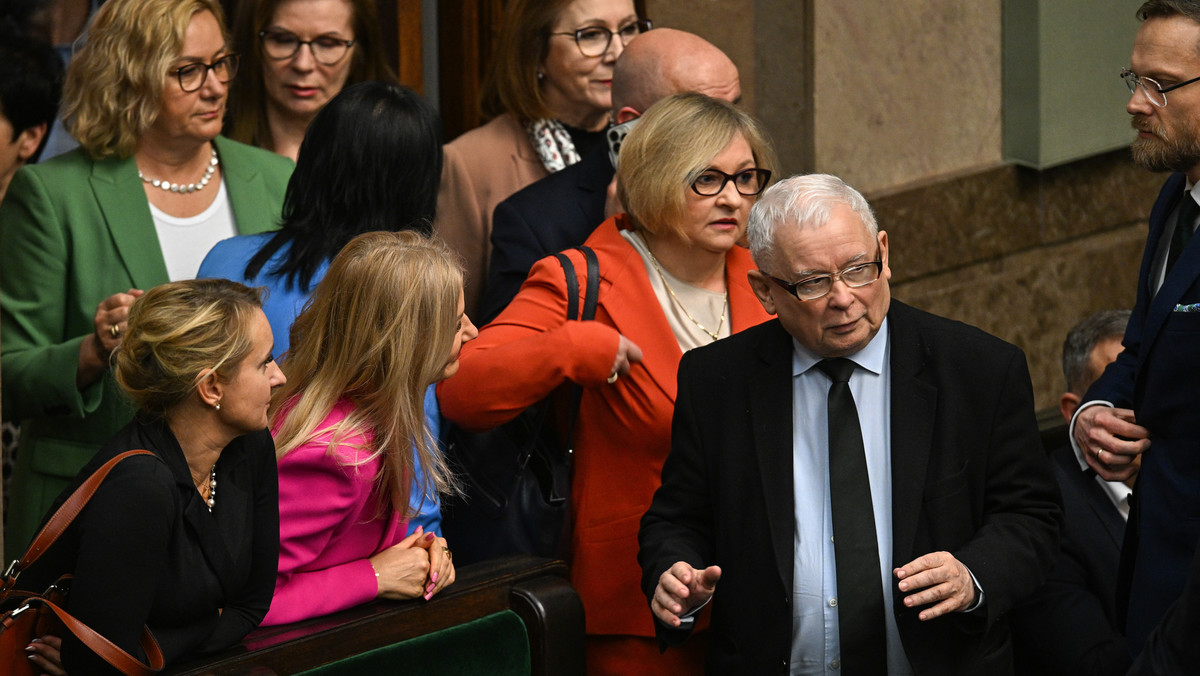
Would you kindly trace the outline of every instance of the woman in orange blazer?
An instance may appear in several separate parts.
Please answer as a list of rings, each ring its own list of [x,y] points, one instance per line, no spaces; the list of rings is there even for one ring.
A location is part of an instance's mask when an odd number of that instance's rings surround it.
[[[640,572],[636,561],[638,524],[660,482],[660,470],[670,447],[670,427],[676,393],[676,371],[683,352],[767,320],[745,276],[754,264],[741,245],[751,204],[768,182],[774,155],[757,121],[728,103],[697,94],[681,94],[650,107],[623,144],[618,174],[619,196],[628,211],[604,222],[585,243],[596,252],[601,275],[595,321],[566,321],[566,287],[561,266],[551,257],[539,262],[510,306],[462,350],[460,372],[438,388],[444,416],[471,429],[488,429],[508,421],[568,379],[585,387],[575,429],[573,496],[572,579],[586,608],[588,674],[699,673],[704,650],[689,643],[686,651],[659,653],[651,614],[639,589]],[[569,251],[584,290],[587,265],[578,251]]]

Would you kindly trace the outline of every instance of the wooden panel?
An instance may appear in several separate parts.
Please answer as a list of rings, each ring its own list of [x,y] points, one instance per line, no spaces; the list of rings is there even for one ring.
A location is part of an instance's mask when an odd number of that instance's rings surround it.
[[[503,0],[441,0],[438,4],[439,58],[439,78],[440,104],[446,141],[450,141],[462,133],[479,125],[482,121],[478,106],[481,87],[499,30]]]
[[[510,557],[465,566],[458,569],[455,583],[429,602],[415,600],[399,602],[377,601],[335,614],[286,625],[256,629],[239,644],[221,653],[168,670],[177,676],[213,676],[254,673],[267,674],[290,674],[328,664],[380,647],[433,632],[504,610],[513,609],[525,620],[546,623],[529,629],[535,674],[581,673],[583,662],[583,607],[567,580],[567,567],[563,562],[529,557]],[[553,645],[538,645],[538,637],[549,636]],[[521,608],[531,594],[535,599],[531,608]]]
[[[396,71],[400,81],[419,92],[424,91],[422,4],[421,0],[400,0],[398,5],[386,2],[381,4],[392,4],[396,9],[396,16],[393,34],[397,38]],[[385,23],[385,27],[390,25]]]

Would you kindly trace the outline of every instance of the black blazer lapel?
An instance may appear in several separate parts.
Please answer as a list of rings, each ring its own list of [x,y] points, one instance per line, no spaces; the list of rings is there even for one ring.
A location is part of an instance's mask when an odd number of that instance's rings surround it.
[[[937,387],[922,377],[927,358],[928,347],[922,339],[910,308],[894,300],[888,314],[890,336],[891,388],[891,434],[893,566],[905,564],[912,558],[932,443],[938,395]]]
[[[794,565],[795,511],[793,472],[793,411],[792,340],[776,319],[771,331],[765,333],[758,350],[759,370],[749,378],[751,424],[767,509],[769,532],[777,569],[785,589],[791,589]]]
[[[221,485],[218,473],[219,499],[228,506],[227,512],[231,515],[229,524],[222,523],[219,527],[213,513],[209,512],[196,490],[184,455],[177,441],[164,422],[150,428],[156,437],[156,447],[160,455],[171,471],[180,494],[185,526],[193,532],[206,560],[215,573],[227,595],[234,591],[231,587],[234,577],[233,559],[228,550],[221,528],[232,524],[234,515],[244,515],[249,513],[245,503],[237,504],[236,492],[231,485]],[[232,494],[226,504],[225,490]],[[241,537],[240,530],[238,534],[230,534],[229,537]],[[239,529],[244,529],[246,524],[240,524]]]
[[[218,491],[213,514],[216,534],[222,543],[221,550],[227,554],[225,565],[244,570],[250,566],[240,559],[249,554],[249,548],[244,546],[253,540],[249,531],[251,524],[245,516],[253,513],[252,497],[241,481],[230,480],[232,476],[243,477],[248,475],[245,447],[242,436],[223,451],[217,466]],[[221,575],[222,583],[227,586],[226,577]],[[214,569],[221,570],[214,560]],[[243,546],[231,549],[231,544]]]
[[[580,192],[575,202],[582,214],[583,222],[590,224],[586,232],[589,233],[604,220],[604,207],[608,186],[613,176],[614,172],[607,150],[606,142],[585,156],[581,162],[576,187]],[[585,240],[586,233],[580,233]]]

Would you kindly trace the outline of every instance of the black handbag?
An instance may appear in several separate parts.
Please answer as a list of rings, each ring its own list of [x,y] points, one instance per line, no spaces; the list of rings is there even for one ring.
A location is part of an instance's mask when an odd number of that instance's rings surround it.
[[[522,554],[567,559],[570,541],[570,495],[574,423],[583,391],[577,384],[565,384],[506,424],[484,432],[471,432],[453,424],[448,425],[446,455],[463,488],[463,495],[448,496],[442,503],[442,532],[454,549],[456,563],[462,565],[513,554]],[[599,266],[595,253],[587,246],[578,248],[587,260],[586,295],[581,313],[576,269],[565,253],[554,254],[564,270],[568,298],[567,320],[591,320],[595,316],[599,283]]]

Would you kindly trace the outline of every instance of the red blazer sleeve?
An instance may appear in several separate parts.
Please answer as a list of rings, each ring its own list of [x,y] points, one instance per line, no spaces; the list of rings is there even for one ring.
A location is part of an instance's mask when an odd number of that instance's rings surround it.
[[[554,257],[547,257],[536,264],[516,297],[500,316],[481,330],[478,338],[466,344],[460,356],[460,368],[457,374],[438,386],[438,399],[445,417],[470,429],[489,429],[509,421],[525,409],[544,398],[567,379],[586,387],[604,384],[609,376],[616,358],[620,335],[615,328],[593,321],[567,321],[566,279],[562,266]],[[587,271],[580,253],[570,252],[577,271]],[[585,293],[586,281],[580,280],[580,294]]]

